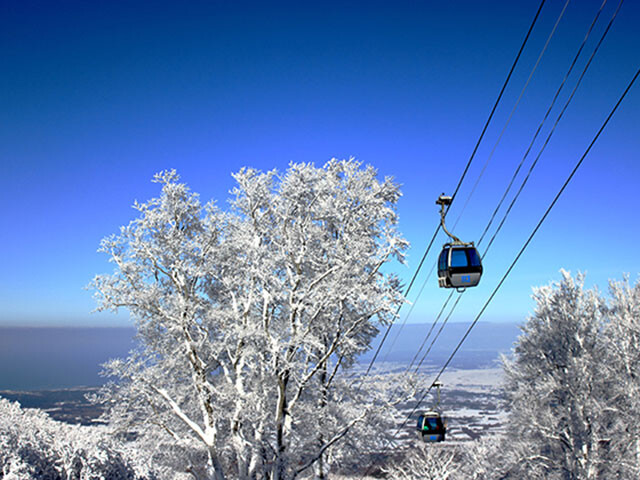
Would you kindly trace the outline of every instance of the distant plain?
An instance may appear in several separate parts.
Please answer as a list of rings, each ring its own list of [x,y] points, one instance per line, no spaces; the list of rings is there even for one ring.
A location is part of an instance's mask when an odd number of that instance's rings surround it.
[[[105,378],[100,375],[103,363],[112,358],[124,357],[136,346],[133,327],[106,328],[72,327],[0,327],[0,391],[15,390],[24,391],[65,389],[81,387],[95,387],[105,383]],[[508,354],[519,332],[517,324],[480,322],[474,328],[451,364],[452,368],[465,369],[495,366],[500,354]],[[400,368],[411,361],[430,328],[431,324],[409,324],[400,329],[398,325],[392,328],[376,361],[376,367],[384,370]],[[423,365],[435,368],[444,363],[469,326],[469,323],[450,323],[445,327],[432,348]],[[373,349],[361,357],[361,363],[369,363],[382,336],[383,332],[374,340]],[[428,348],[440,327],[436,325],[423,350]]]
[[[136,346],[134,328],[4,327],[0,329],[0,397],[20,402],[23,407],[44,409],[54,419],[72,423],[92,424],[100,415],[101,409],[86,400],[85,395],[94,391],[108,379],[100,375],[101,364],[112,358],[123,357]],[[500,354],[509,354],[519,332],[517,324],[481,322],[476,325],[442,377],[443,384],[441,406],[449,420],[449,440],[468,441],[490,432],[495,434],[503,429],[505,413],[502,406]],[[410,324],[403,327],[393,326],[375,364],[375,372],[403,371],[412,360],[430,328],[431,324]],[[446,325],[419,370],[425,377],[425,385],[430,385],[435,376],[469,327],[469,323],[453,323]],[[374,341],[372,350],[362,356],[356,370],[362,370],[369,364],[384,331]],[[422,351],[429,347],[440,326],[436,325]],[[407,402],[400,410],[408,414],[415,405]],[[430,395],[421,409],[428,408],[435,399]],[[411,439],[411,424],[401,438]],[[421,360],[421,353],[414,364]]]

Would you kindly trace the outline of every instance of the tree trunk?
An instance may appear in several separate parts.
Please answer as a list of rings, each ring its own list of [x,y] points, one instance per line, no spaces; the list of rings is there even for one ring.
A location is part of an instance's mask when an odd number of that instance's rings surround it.
[[[274,468],[272,474],[271,480],[284,480],[286,467],[285,456],[286,451],[285,438],[285,428],[287,397],[287,386],[289,378],[289,373],[285,371],[279,379],[278,385],[279,389],[279,395],[276,414],[276,455]]]
[[[321,392],[319,402],[319,407],[321,412],[326,409],[327,403],[327,396],[328,394],[326,385],[327,379],[327,362],[325,361],[322,365],[320,372],[320,383],[322,391]],[[326,480],[327,474],[325,473],[324,454],[322,454],[314,466],[315,474],[314,480]],[[317,440],[319,450],[323,447],[325,441],[323,431],[322,415],[318,422],[319,430]]]
[[[211,478],[214,480],[226,480],[221,463],[220,463],[215,450],[214,446],[210,445],[207,449],[212,469],[212,473]]]
[[[239,413],[237,410],[231,423],[232,441],[234,446],[235,460],[237,464],[237,470],[238,480],[249,480],[250,474],[251,452],[247,444],[242,436],[241,428],[239,418]]]

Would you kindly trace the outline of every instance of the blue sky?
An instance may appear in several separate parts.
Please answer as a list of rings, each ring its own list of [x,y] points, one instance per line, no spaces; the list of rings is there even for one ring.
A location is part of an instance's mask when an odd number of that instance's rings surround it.
[[[332,157],[347,158],[353,156],[378,168],[381,176],[393,175],[405,194],[399,203],[400,229],[411,243],[408,267],[393,266],[408,281],[438,223],[437,195],[454,189],[540,2],[536,1],[378,2],[41,2],[27,1],[1,3],[0,152],[4,172],[0,177],[0,325],[125,325],[128,316],[95,315],[91,293],[82,289],[95,274],[112,271],[104,255],[96,253],[99,241],[133,219],[132,203],[158,194],[151,175],[163,169],[175,167],[194,191],[224,204],[233,185],[230,174],[244,166],[284,170],[291,161],[323,164]],[[633,241],[640,237],[638,182],[640,175],[640,87],[636,86],[629,94],[578,173],[483,318],[487,320],[521,322],[532,309],[531,288],[559,278],[559,268],[587,272],[587,284],[606,288],[606,280],[628,273],[635,282],[640,268]],[[465,295],[452,322],[473,319],[639,66],[640,38],[640,4],[626,1],[515,208],[485,260],[483,284]],[[600,5],[600,1],[574,0],[567,8],[556,33],[455,231],[463,240],[478,238],[540,121]],[[457,218],[565,1],[548,0],[448,218]],[[446,296],[432,276],[409,322],[431,321]],[[610,0],[559,102],[561,106],[619,2]],[[414,298],[439,252],[434,247],[410,298]]]

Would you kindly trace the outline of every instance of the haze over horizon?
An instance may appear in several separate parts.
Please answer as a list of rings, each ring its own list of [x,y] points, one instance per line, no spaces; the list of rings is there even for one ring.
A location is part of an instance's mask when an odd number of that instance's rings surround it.
[[[95,387],[103,384],[107,379],[101,376],[102,364],[113,358],[125,358],[136,345],[134,327],[0,327],[0,390],[24,390],[63,389],[81,387]],[[480,321],[474,329],[474,333],[452,364],[453,368],[485,367],[496,361],[499,353],[507,353],[520,331],[514,324],[494,324]],[[376,364],[376,368],[389,368],[390,364],[405,365],[411,361],[430,325],[426,324],[406,325],[396,338],[400,326],[394,326]],[[452,323],[445,329],[425,361],[424,366],[440,366],[447,358],[453,348],[468,326],[468,323]],[[373,349],[361,356],[360,361],[365,365],[370,361],[384,331],[373,341]]]
[[[90,292],[83,290],[95,274],[113,270],[105,255],[96,253],[100,240],[135,218],[131,204],[159,195],[158,185],[149,182],[155,172],[176,167],[182,178],[205,201],[213,198],[224,208],[234,183],[231,174],[244,166],[284,171],[290,162],[313,162],[318,166],[333,158],[355,157],[402,184],[399,229],[411,243],[407,266],[390,265],[408,283],[439,221],[436,197],[455,188],[535,13],[540,1],[506,2],[330,2],[326,3],[264,2],[50,2],[4,2],[0,19],[0,52],[4,67],[0,82],[0,153],[6,173],[0,179],[0,214],[4,225],[0,239],[0,325],[131,326],[127,313],[88,315],[95,307]],[[614,244],[614,238],[637,238],[640,233],[639,210],[640,92],[637,86],[631,90],[540,231],[482,318],[494,322],[522,322],[533,308],[530,288],[560,279],[560,268],[587,272],[587,285],[606,289],[607,278],[619,279],[627,272],[634,283],[640,270],[640,258]],[[482,284],[467,292],[451,322],[468,322],[474,318],[638,68],[640,3],[625,2],[516,206],[485,260]],[[464,240],[478,240],[602,2],[588,0],[570,3],[506,131],[454,232]],[[455,223],[565,2],[548,0],[449,215],[449,227]],[[517,180],[517,187],[619,3],[608,2],[534,149]],[[447,296],[431,275],[408,323],[431,322]],[[408,299],[413,303],[445,239],[441,232]]]

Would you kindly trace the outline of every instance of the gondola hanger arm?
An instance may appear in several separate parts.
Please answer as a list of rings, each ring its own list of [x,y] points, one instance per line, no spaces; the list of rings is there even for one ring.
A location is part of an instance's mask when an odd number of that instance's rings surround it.
[[[464,243],[457,237],[447,230],[445,223],[445,214],[446,216],[445,206],[449,206],[452,201],[452,196],[446,196],[443,192],[436,201],[436,205],[440,205],[441,225],[445,233],[453,240],[452,244],[457,245],[464,245]]]

